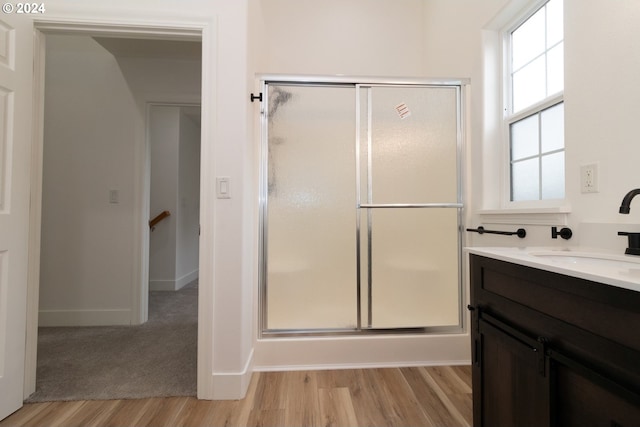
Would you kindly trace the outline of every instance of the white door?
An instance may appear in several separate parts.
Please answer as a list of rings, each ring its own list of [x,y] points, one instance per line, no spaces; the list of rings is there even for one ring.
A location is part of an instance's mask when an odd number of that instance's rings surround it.
[[[25,337],[28,258],[31,131],[33,55],[33,21],[24,15],[11,15],[3,8],[4,13],[0,17],[0,397],[0,419],[4,418],[22,406],[24,381]]]

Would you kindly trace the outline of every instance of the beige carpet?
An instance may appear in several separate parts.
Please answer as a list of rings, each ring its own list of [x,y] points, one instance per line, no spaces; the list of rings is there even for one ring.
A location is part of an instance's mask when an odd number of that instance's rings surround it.
[[[36,392],[25,402],[35,402],[69,400],[128,399],[162,396],[196,396],[197,332],[197,280],[175,292],[149,292],[149,322],[139,326],[90,327],[48,327],[39,329]]]

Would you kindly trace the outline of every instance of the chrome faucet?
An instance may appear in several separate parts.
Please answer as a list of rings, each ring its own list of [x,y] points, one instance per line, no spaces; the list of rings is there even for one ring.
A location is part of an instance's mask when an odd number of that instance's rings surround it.
[[[623,197],[622,203],[619,209],[619,213],[622,214],[629,214],[630,212],[630,204],[632,200],[636,195],[640,194],[640,189],[635,189],[630,191]]]

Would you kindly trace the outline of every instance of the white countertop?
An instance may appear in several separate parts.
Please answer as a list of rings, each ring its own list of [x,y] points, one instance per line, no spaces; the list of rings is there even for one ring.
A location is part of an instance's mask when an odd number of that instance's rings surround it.
[[[468,247],[464,250],[470,253],[565,275],[579,278],[640,292],[640,256],[606,253],[591,249],[572,248],[564,249],[541,247],[527,247],[523,248],[505,247]]]

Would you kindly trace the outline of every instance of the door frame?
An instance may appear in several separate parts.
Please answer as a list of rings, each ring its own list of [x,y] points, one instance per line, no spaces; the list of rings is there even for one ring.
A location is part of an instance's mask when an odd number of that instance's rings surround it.
[[[202,41],[201,115],[206,116],[213,110],[215,98],[213,78],[215,51],[215,29],[209,24],[188,24],[172,22],[147,24],[109,20],[77,21],[68,20],[34,19],[34,54],[33,137],[31,161],[31,200],[29,236],[29,248],[25,350],[24,398],[35,392],[36,384],[38,313],[39,297],[42,196],[44,93],[46,34],[63,34],[172,40]],[[143,294],[148,290],[148,248],[149,188],[145,181],[148,174],[146,160],[148,140],[144,137],[143,147],[139,148],[135,158],[137,164],[134,188],[134,208],[135,218],[134,233],[141,237],[135,240],[134,252],[136,269],[133,276],[134,288],[132,292],[132,318],[140,322],[147,319],[147,296]],[[213,270],[201,261],[213,258],[213,242],[200,239],[200,280],[199,293],[197,378],[199,398],[210,399],[213,393],[212,371],[213,313],[213,300],[204,297],[213,293]],[[202,211],[211,209],[212,205],[206,196],[211,193],[210,180],[202,165],[213,163],[213,147],[206,143],[214,133],[214,124],[203,120],[201,128],[201,163],[200,220],[201,226],[213,226],[213,215]]]

